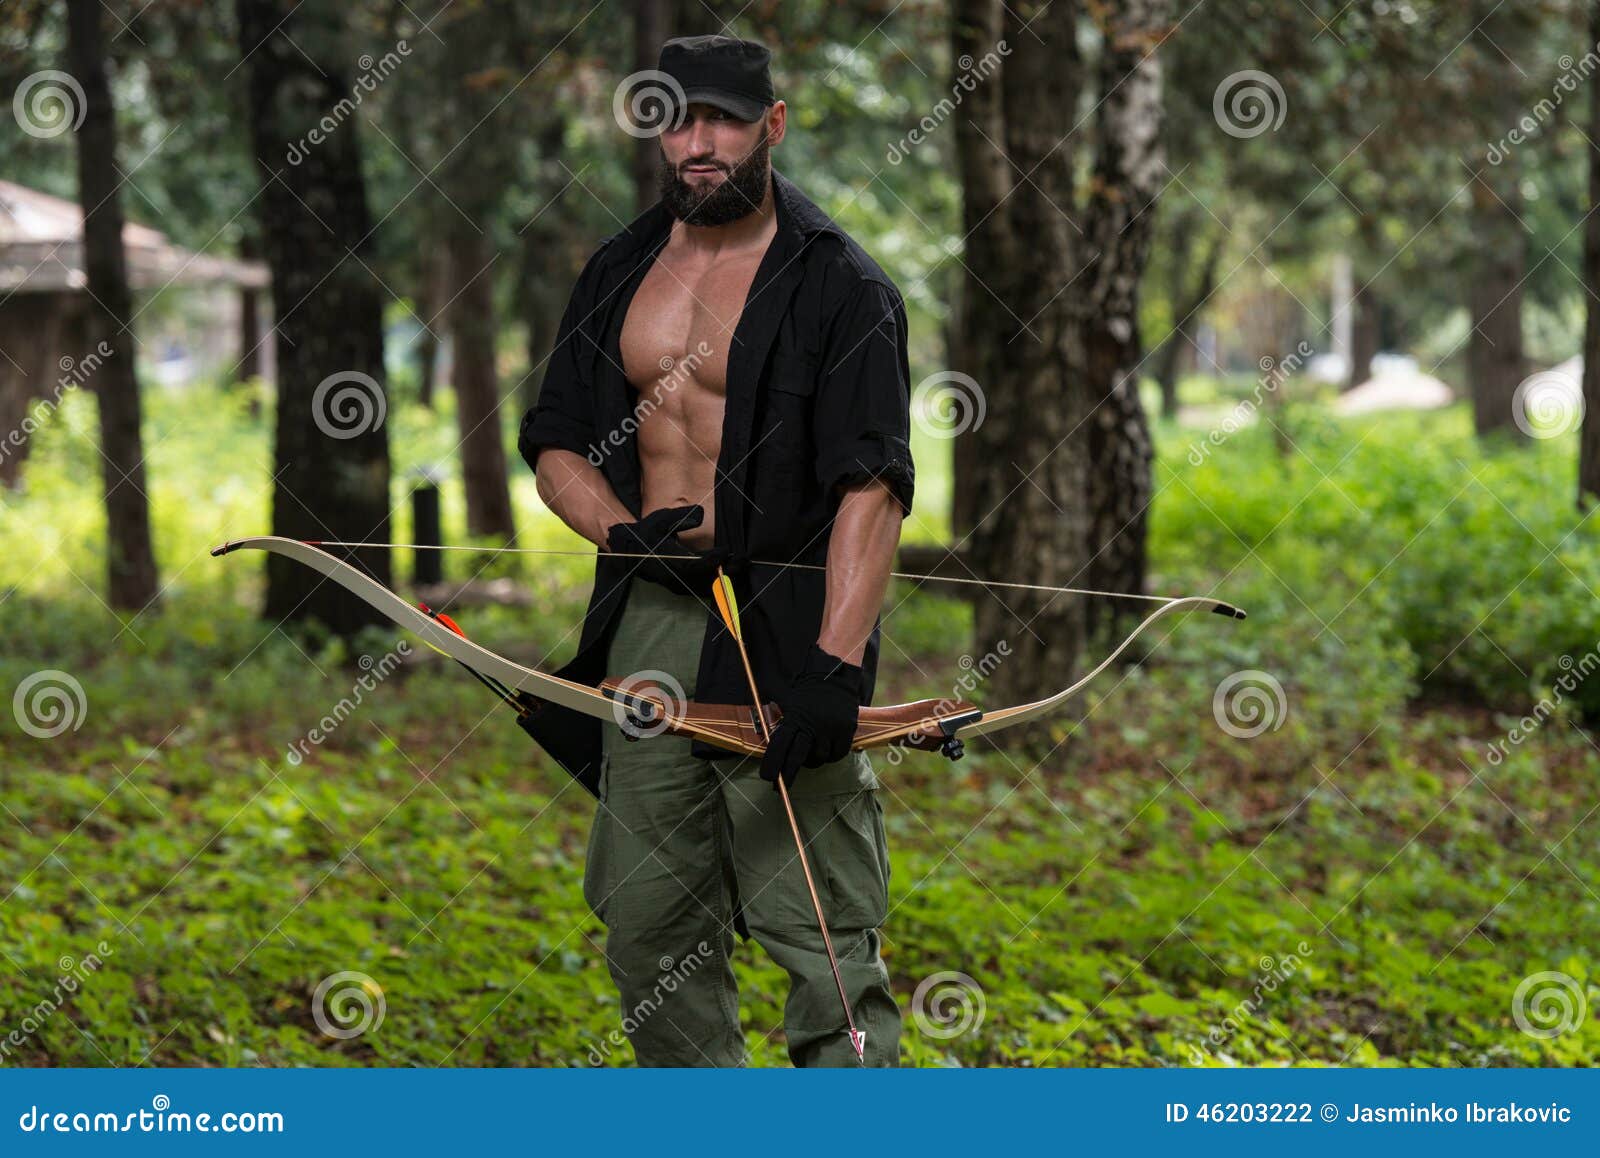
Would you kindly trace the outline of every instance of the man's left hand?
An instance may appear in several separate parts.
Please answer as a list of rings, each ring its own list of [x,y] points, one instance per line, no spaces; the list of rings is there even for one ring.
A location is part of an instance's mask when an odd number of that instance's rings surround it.
[[[843,758],[849,753],[856,732],[864,674],[861,666],[850,664],[813,645],[799,674],[776,702],[783,716],[774,730],[762,761],[760,775],[776,787],[780,776],[787,787],[792,787],[801,767],[816,768]]]

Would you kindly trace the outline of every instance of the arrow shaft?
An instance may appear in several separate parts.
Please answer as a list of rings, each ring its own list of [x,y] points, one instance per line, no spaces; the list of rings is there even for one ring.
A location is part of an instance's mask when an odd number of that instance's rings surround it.
[[[809,862],[806,846],[787,785],[781,773],[776,782],[825,950],[841,1003],[851,1044],[856,1053],[859,1064],[864,1065],[864,1040],[855,1026],[852,1009]],[[742,661],[751,695],[756,724],[764,747],[770,744],[771,734],[740,626],[730,581],[719,566],[714,595],[719,612],[736,645]]]

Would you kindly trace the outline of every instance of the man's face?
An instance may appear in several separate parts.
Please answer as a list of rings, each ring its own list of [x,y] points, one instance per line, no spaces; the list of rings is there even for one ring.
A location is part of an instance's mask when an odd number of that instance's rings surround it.
[[[660,135],[663,162],[660,177],[661,195],[674,216],[692,225],[724,225],[757,210],[763,200],[769,175],[769,147],[782,137],[783,106],[780,101],[755,122],[744,122],[726,112],[706,104],[690,104],[682,121]]]

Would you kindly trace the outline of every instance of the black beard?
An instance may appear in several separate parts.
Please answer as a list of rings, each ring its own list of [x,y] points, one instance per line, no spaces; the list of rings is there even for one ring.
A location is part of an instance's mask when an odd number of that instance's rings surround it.
[[[686,224],[697,226],[722,226],[738,220],[756,211],[763,202],[770,178],[769,162],[770,148],[763,138],[750,153],[727,173],[723,181],[706,193],[699,192],[679,177],[677,170],[663,159],[658,176],[659,193],[669,213]]]

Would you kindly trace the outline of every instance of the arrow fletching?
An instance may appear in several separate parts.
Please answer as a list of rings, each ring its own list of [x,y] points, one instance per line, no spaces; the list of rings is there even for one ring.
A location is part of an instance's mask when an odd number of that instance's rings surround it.
[[[731,578],[719,569],[718,576],[713,585],[713,597],[722,620],[736,641],[742,645],[743,641],[736,596]]]

